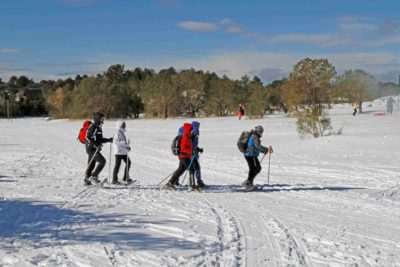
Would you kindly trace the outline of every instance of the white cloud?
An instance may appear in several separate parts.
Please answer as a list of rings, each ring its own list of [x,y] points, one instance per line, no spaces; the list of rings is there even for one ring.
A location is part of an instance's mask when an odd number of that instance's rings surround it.
[[[235,24],[231,19],[227,18],[223,19],[220,21],[220,24],[225,25],[235,25]]]
[[[350,40],[349,40],[343,36],[341,36],[334,34],[285,34],[281,35],[277,35],[270,38],[269,38],[268,42],[277,43],[307,43],[327,46],[338,45],[348,43],[352,41]]]
[[[339,17],[338,19],[339,23],[338,27],[343,31],[376,31],[378,22],[378,21],[375,20],[370,18],[364,17],[354,17],[348,16],[346,17]]]
[[[218,28],[217,24],[213,23],[208,23],[192,21],[182,21],[184,22],[179,22],[176,26],[187,30],[205,32],[214,31],[218,29]]]
[[[17,53],[21,52],[21,50],[16,48],[0,48],[0,53]]]
[[[400,25],[394,21],[380,21],[375,19],[364,17],[340,17],[337,19],[338,23],[338,31],[327,33],[316,33],[312,34],[306,33],[294,33],[278,34],[269,36],[263,33],[250,31],[239,25],[229,18],[225,18],[216,23],[208,23],[189,21],[178,23],[178,27],[194,31],[212,31],[217,30],[220,26],[226,32],[258,40],[259,42],[270,43],[307,44],[319,46],[343,46],[347,45],[365,47],[383,46],[387,45],[400,44]]]
[[[240,33],[244,31],[241,27],[235,26],[231,26],[227,28],[226,31],[226,32],[233,33]]]

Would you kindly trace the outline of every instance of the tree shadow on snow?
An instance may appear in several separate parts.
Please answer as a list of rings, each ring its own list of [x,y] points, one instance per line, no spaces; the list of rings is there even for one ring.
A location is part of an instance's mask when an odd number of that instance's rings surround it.
[[[263,190],[250,191],[253,192],[283,192],[288,191],[286,192],[295,191],[341,191],[352,190],[365,189],[361,187],[332,186],[309,186],[302,184],[293,185],[285,184],[270,184],[268,185],[263,185]],[[244,191],[244,187],[240,185],[211,185],[207,187],[205,193],[221,193],[242,192]]]
[[[0,244],[4,250],[8,249],[14,251],[20,249],[22,245],[14,245],[23,243],[33,247],[49,247],[70,245],[95,242],[110,243],[136,250],[144,250],[148,249],[155,250],[162,252],[169,248],[178,247],[182,249],[190,250],[199,248],[199,244],[168,235],[161,235],[156,232],[152,235],[143,232],[143,226],[149,225],[154,226],[174,223],[176,221],[170,220],[156,219],[147,217],[129,214],[104,214],[98,215],[94,213],[72,210],[45,203],[25,201],[23,200],[5,200],[0,202]]]
[[[269,186],[265,186],[262,191],[265,192],[274,192],[293,191],[341,191],[352,190],[365,189],[361,187],[355,187],[335,186],[330,186],[322,187],[316,186],[306,187],[308,186],[302,187],[280,188],[270,188]]]

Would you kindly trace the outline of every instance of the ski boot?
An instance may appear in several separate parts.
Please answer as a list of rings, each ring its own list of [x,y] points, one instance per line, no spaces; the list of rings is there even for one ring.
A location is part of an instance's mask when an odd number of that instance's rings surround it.
[[[91,183],[90,180],[88,176],[85,176],[84,181],[84,185],[89,186],[93,184]]]
[[[133,183],[133,180],[129,178],[125,179],[127,178],[123,178],[123,182],[127,184],[129,184]]]
[[[174,184],[175,183],[169,182],[165,185],[166,190],[167,189],[173,190],[177,190]]]
[[[89,179],[89,180],[92,185],[97,184],[101,182],[97,176],[91,176]]]
[[[198,183],[198,189],[202,190],[202,188],[203,190],[206,186],[202,180],[199,180]]]
[[[249,180],[248,181],[247,179],[240,184],[244,187],[250,186],[249,185],[251,184]]]
[[[116,185],[120,185],[123,184],[119,181],[118,180],[118,179],[113,179],[111,183],[111,184]]]

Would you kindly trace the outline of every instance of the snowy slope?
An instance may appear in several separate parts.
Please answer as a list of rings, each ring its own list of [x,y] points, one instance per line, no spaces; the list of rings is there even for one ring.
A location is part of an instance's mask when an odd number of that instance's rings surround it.
[[[342,134],[316,139],[300,139],[296,133],[295,120],[280,114],[269,115],[261,120],[238,120],[234,118],[217,118],[199,119],[201,126],[200,146],[204,147],[201,163],[204,181],[211,186],[203,193],[159,190],[156,185],[177,167],[177,160],[169,150],[170,142],[185,119],[155,120],[133,120],[127,122],[128,130],[127,134],[133,143],[131,176],[141,182],[129,188],[119,188],[106,184],[104,188],[88,188],[81,185],[87,157],[83,147],[75,139],[83,121],[31,119],[16,119],[11,122],[0,120],[0,266],[400,266],[400,113],[396,111],[392,116],[374,116],[385,109],[385,98],[365,104],[365,113],[352,117],[350,105],[338,105],[329,112],[335,130],[342,128]],[[236,148],[236,141],[241,131],[251,128],[258,124],[263,125],[266,131],[262,139],[263,145],[273,145],[275,152],[271,158],[270,185],[261,192],[238,193],[239,185],[247,176],[246,162]],[[268,156],[262,163],[263,170],[256,179],[257,184],[267,183]],[[113,134],[115,121],[107,121],[103,127],[106,138]],[[109,160],[109,144],[103,148],[103,155]],[[108,161],[102,177],[110,175]]]

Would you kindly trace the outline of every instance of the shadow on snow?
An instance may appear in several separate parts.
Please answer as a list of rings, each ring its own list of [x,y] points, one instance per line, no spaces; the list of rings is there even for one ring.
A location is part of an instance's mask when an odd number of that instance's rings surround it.
[[[251,192],[279,192],[302,191],[341,191],[352,190],[365,189],[361,187],[335,186],[309,186],[302,184],[293,185],[285,184],[271,184],[267,185],[267,184],[263,185],[259,184],[258,186],[263,186],[263,190],[256,190]],[[205,191],[205,193],[213,193],[242,192],[244,191],[244,187],[240,185],[209,185]]]
[[[21,200],[5,200],[0,202],[0,243],[3,249],[8,249],[12,250],[19,249],[16,244],[27,243],[33,247],[60,246],[95,242],[110,243],[136,250],[143,249],[147,249],[163,251],[169,248],[176,247],[189,250],[194,249],[198,249],[199,245],[196,243],[169,236],[162,237],[158,234],[150,235],[143,232],[143,226],[147,224],[158,225],[174,223],[174,220],[165,220],[153,218],[145,218],[130,214],[121,214],[115,213],[98,215],[94,213],[77,211],[61,208],[51,204]]]

